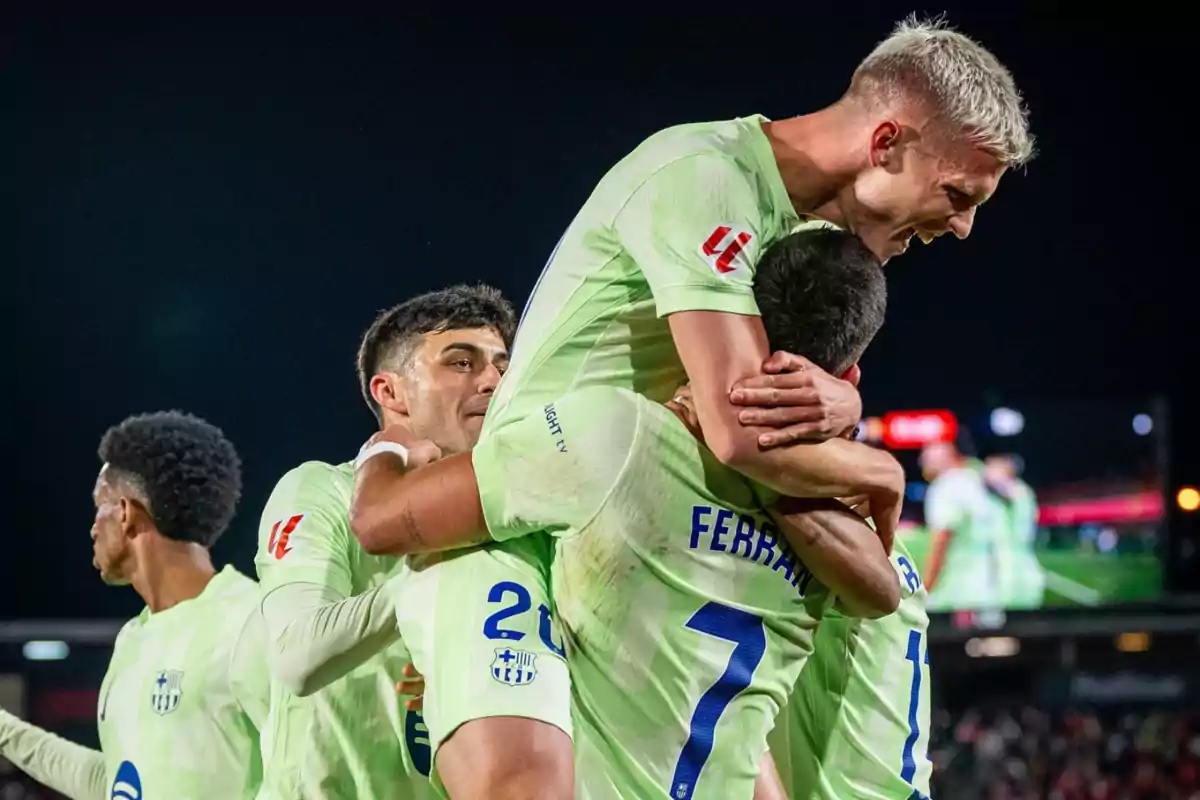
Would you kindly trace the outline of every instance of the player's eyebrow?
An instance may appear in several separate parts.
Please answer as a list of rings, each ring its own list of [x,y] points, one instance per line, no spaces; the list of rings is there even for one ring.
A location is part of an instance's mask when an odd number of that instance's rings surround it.
[[[445,355],[450,352],[456,350],[465,351],[470,354],[482,358],[486,357],[486,353],[478,346],[474,344],[466,342],[452,342],[443,348],[440,355]],[[509,356],[507,350],[502,350],[493,355],[493,360],[508,360]]]

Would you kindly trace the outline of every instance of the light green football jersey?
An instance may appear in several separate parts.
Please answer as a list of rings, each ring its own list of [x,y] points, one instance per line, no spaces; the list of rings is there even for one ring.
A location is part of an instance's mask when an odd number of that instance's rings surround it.
[[[973,610],[1003,607],[1001,548],[1007,544],[1007,516],[1003,507],[987,490],[977,462],[971,461],[964,466],[946,471],[930,482],[925,499],[926,526],[930,531],[949,530],[952,534],[943,566],[929,597],[929,609],[934,611]]]
[[[813,631],[831,596],[797,558],[764,513],[751,484],[715,459],[669,410],[625,389],[595,387],[574,392],[546,405],[542,413],[504,427],[475,447],[473,458],[486,520],[495,537],[545,530],[557,538],[551,581],[571,675],[578,799],[656,798],[750,800],[769,731],[812,648]]]
[[[108,797],[123,800],[170,798],[174,800],[206,800],[210,798],[254,798],[262,778],[259,731],[267,715],[268,682],[264,629],[260,612],[261,593],[255,582],[228,566],[218,573],[199,596],[152,615],[148,608],[124,625],[115,641],[112,659],[101,687],[98,720],[100,740],[109,782]]]
[[[604,176],[556,246],[528,302],[514,343],[513,360],[489,408],[483,435],[575,389],[598,384],[626,388],[658,401],[666,401],[685,378],[665,316],[679,311],[708,310],[758,316],[752,289],[754,266],[764,248],[790,231],[798,221],[762,127],[765,117],[758,116],[728,121],[682,125],[664,130],[648,138]]]
[[[770,737],[772,755],[789,798],[793,800],[915,800],[929,795],[932,765],[927,756],[931,712],[926,609],[927,594],[916,567],[900,539],[896,540],[891,559],[901,586],[901,602],[895,613],[875,620],[849,618],[832,609],[824,615],[816,635],[813,655],[806,663],[789,702]]]
[[[319,798],[323,800],[407,800],[434,796],[429,786],[430,750],[422,715],[405,710],[395,688],[409,655],[398,642],[310,696],[300,698],[272,680],[269,719],[263,731],[263,751],[266,768],[263,797],[272,799]],[[262,514],[256,563],[265,596],[277,587],[292,583],[326,584],[349,598],[377,586],[402,569],[400,559],[372,556],[362,549],[350,528],[348,519],[354,480],[353,465],[307,462],[287,473],[276,486]]]
[[[1027,610],[1041,608],[1043,601],[1045,575],[1036,554],[1035,545],[1036,540],[1038,507],[1035,494],[1030,486],[1023,481],[1017,480],[1010,497],[992,496],[1005,515],[1005,536],[999,549],[1000,565],[1000,595],[1005,608]]]

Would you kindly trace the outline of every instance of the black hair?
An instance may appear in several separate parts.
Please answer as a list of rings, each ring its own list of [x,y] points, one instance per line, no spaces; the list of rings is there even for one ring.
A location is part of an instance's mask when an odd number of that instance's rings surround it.
[[[829,373],[838,376],[852,366],[883,324],[887,298],[886,284],[880,262],[856,235],[830,228],[799,230],[772,244],[760,258],[755,272],[754,293],[771,348],[804,356]]]
[[[148,511],[160,534],[169,539],[196,543],[209,548],[220,538],[233,518],[242,487],[241,462],[236,450],[220,429],[198,417],[177,410],[132,416],[107,430],[97,450],[100,460],[107,464],[113,480],[130,480],[144,495]]]
[[[357,356],[357,370],[362,396],[374,415],[381,421],[380,409],[370,392],[370,381],[388,361],[398,361],[402,367],[411,356],[417,339],[423,334],[458,329],[489,327],[495,329],[507,347],[511,347],[517,320],[512,306],[496,288],[483,284],[472,286],[460,284],[412,298],[380,314],[364,334]]]

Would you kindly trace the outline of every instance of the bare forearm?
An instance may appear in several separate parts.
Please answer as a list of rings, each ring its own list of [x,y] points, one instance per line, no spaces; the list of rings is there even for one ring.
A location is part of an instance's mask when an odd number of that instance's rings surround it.
[[[903,470],[890,454],[863,444],[840,439],[832,439],[821,443],[802,443],[769,450],[738,453],[729,465],[748,477],[784,495],[793,497],[836,498],[858,495],[875,495],[881,492],[903,492]]]
[[[479,498],[469,454],[463,452],[418,469],[406,470],[399,457],[387,454],[372,458],[360,467],[356,476],[356,488],[351,510],[351,527],[363,548],[373,554],[403,555],[468,547],[490,540],[483,522]]]
[[[895,611],[900,599],[899,580],[878,535],[856,514],[837,501],[812,499],[782,498],[770,513],[798,556],[813,574],[837,596],[850,614],[870,618],[884,616]]]

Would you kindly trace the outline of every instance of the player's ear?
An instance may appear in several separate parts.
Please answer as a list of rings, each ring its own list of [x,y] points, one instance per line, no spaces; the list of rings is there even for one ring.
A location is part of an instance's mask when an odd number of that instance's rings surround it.
[[[382,408],[407,416],[407,400],[403,384],[398,375],[394,373],[380,373],[373,376],[370,383],[371,394],[376,403]]]
[[[140,502],[127,496],[122,496],[119,501],[120,507],[118,518],[122,533],[125,538],[134,538],[141,529],[143,521],[153,525],[153,520],[148,512]]]
[[[857,388],[859,385],[861,378],[861,371],[859,365],[856,363],[845,371],[841,377],[841,379],[847,381]]]
[[[899,169],[900,146],[902,142],[902,127],[894,120],[888,119],[878,124],[872,132],[870,140],[869,156],[871,165],[894,171]]]

